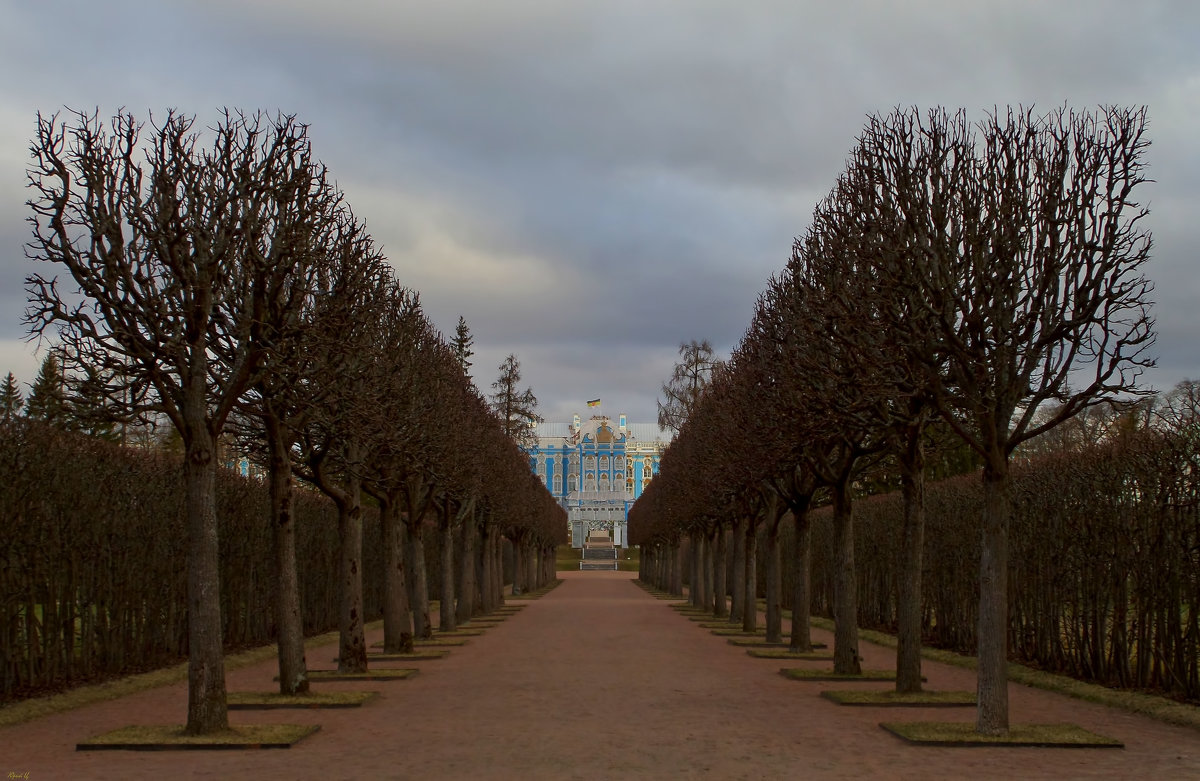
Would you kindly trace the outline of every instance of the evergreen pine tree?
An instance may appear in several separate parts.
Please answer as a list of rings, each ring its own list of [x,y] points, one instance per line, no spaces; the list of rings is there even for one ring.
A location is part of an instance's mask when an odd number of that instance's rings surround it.
[[[23,398],[13,373],[9,372],[5,378],[3,384],[0,388],[0,419],[7,421],[20,414],[23,404]]]
[[[497,391],[492,397],[492,407],[500,421],[506,434],[524,448],[529,449],[536,445],[536,437],[533,426],[544,420],[536,412],[538,402],[530,387],[520,391],[521,374],[519,362],[515,355],[510,354],[500,366],[500,376],[491,386]]]
[[[457,327],[451,345],[462,369],[465,374],[469,374],[469,370],[473,363],[468,360],[474,353],[471,349],[473,345],[473,337],[470,332],[465,319],[460,315]]]
[[[66,409],[71,427],[91,436],[115,442],[122,440],[122,434],[116,423],[116,411],[112,409],[106,394],[104,380],[92,366],[84,366],[84,377],[75,383],[75,393]]]
[[[28,417],[53,424],[60,425],[66,422],[67,410],[63,392],[64,378],[60,365],[55,353],[51,352],[46,357],[33,384],[26,405],[26,412]]]

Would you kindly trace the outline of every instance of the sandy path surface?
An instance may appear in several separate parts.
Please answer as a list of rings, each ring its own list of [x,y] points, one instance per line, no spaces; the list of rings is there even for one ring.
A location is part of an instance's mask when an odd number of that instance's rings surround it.
[[[881,720],[973,720],[973,709],[886,709],[837,706],[818,697],[820,689],[884,684],[831,684],[791,682],[776,674],[782,662],[753,658],[702,629],[631,583],[632,573],[567,572],[561,586],[442,660],[417,662],[422,674],[408,681],[318,684],[381,691],[383,696],[359,710],[231,711],[232,723],[281,722],[322,724],[322,730],[290,750],[207,752],[75,752],[77,740],[131,723],[180,723],[185,715],[186,689],[181,683],[0,730],[0,773],[35,779],[536,779],[1056,778],[1200,778],[1200,733],[1017,685],[1011,692],[1013,722],[1069,721],[1125,742],[1126,749],[956,749],[911,747],[878,728]],[[229,673],[230,690],[272,689],[273,661]],[[973,672],[925,662],[930,689],[973,688]],[[892,651],[865,645],[867,667],[890,667]],[[309,652],[311,667],[327,667],[336,650],[331,646]],[[789,667],[821,663],[785,662]]]

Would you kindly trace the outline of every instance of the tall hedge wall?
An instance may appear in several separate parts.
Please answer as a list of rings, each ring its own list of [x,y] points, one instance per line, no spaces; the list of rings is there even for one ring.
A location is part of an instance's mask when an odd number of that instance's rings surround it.
[[[20,418],[0,425],[0,701],[88,680],[150,669],[178,661],[187,654],[184,539],[181,502],[182,484],[177,459],[163,452],[142,452],[63,432]],[[226,648],[265,644],[274,640],[273,546],[265,485],[229,472],[219,476],[218,492],[221,550],[221,597]],[[300,490],[297,503],[297,544],[305,631],[311,635],[337,628],[337,522],[333,505],[316,493]],[[381,569],[378,525],[368,513],[364,531],[365,610],[368,617],[379,615]]]
[[[1010,537],[1010,615],[1008,645],[1011,658],[1049,670],[1118,687],[1154,689],[1191,701],[1200,699],[1200,457],[1186,433],[1167,435],[1143,430],[1108,443],[1025,460],[1014,470],[1015,515]],[[975,651],[982,482],[976,476],[965,476],[928,486],[924,563],[924,618],[927,643],[970,654]],[[901,516],[901,498],[896,494],[860,499],[855,508],[860,625],[890,629],[896,625],[897,540]],[[814,610],[829,615],[833,590],[830,517],[827,508],[815,514],[813,568]],[[785,572],[785,599],[790,593],[791,567]]]

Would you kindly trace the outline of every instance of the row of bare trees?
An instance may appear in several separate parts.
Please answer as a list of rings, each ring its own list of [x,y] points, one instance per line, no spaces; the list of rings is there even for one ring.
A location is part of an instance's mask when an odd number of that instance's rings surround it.
[[[998,735],[1008,731],[1007,665],[1009,538],[1014,513],[1010,461],[1017,447],[1115,395],[1133,393],[1154,337],[1144,267],[1151,243],[1134,191],[1144,180],[1145,112],[1137,109],[1105,108],[1095,112],[1007,110],[972,125],[962,112],[902,110],[869,120],[833,190],[814,212],[812,225],[794,244],[791,260],[761,294],[752,323],[725,370],[716,375],[665,456],[661,474],[631,513],[631,539],[650,547],[648,579],[677,588],[681,537],[692,539],[694,598],[722,613],[720,544],[732,525],[735,545],[733,591],[747,629],[753,626],[754,545],[764,530],[768,636],[780,635],[780,522],[791,511],[795,581],[792,647],[806,651],[812,548],[810,509],[817,500],[830,504],[830,543],[824,551],[833,583],[834,666],[841,674],[860,671],[854,501],[872,467],[886,461],[895,470],[903,499],[902,522],[886,542],[900,553],[896,583],[898,689],[919,690],[925,482],[929,441],[962,443],[982,466],[977,612],[978,731]]]
[[[190,118],[172,112],[148,130],[124,112],[106,124],[93,115],[39,117],[30,177],[33,236],[26,254],[67,273],[75,288],[64,292],[51,275],[30,275],[27,319],[34,334],[56,333],[69,389],[80,392],[83,377],[109,417],[125,421],[165,416],[182,439],[186,529],[189,692],[187,730],[195,735],[227,727],[219,598],[220,539],[214,489],[221,442],[231,436],[266,469],[274,543],[281,691],[302,692],[307,685],[296,559],[295,478],[300,477],[330,498],[338,512],[340,669],[364,670],[363,496],[372,496],[380,509],[384,573],[383,608],[387,649],[396,650],[432,630],[422,541],[428,525],[448,541],[462,528],[464,540],[459,566],[442,566],[442,626],[493,608],[500,600],[500,538],[514,539],[523,587],[552,578],[552,548],[566,533],[561,510],[528,469],[527,460],[465,374],[462,356],[429,323],[414,292],[403,287],[363,226],[312,154],[306,128],[292,117],[230,114],[212,128],[213,144],[204,148]]]

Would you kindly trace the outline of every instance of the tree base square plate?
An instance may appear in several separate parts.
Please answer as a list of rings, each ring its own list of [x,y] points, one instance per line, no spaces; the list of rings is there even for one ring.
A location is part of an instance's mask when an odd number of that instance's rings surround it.
[[[905,741],[916,745],[942,747],[998,747],[1083,748],[1123,748],[1124,744],[1119,741],[1094,733],[1072,724],[1044,724],[1012,725],[1005,735],[991,736],[978,733],[973,723],[918,722],[900,723],[881,723],[882,728]]]
[[[767,643],[764,635],[756,635],[752,636],[739,636],[729,637],[727,642],[732,645],[744,647],[783,648],[788,648],[790,644],[786,642],[774,643]]]
[[[746,653],[750,656],[757,658],[831,662],[833,658],[832,653],[822,652],[793,652],[786,646],[781,648],[751,647],[746,649]]]
[[[335,670],[309,670],[308,675],[311,682],[343,681],[373,681],[402,680],[410,678],[418,674],[419,670],[415,668],[385,668],[381,669],[372,669],[359,673],[342,673]]]
[[[839,705],[886,707],[923,707],[930,708],[975,706],[977,701],[975,691],[925,691],[913,693],[899,693],[894,690],[881,691],[873,690],[825,690],[819,695]]]
[[[415,650],[410,653],[390,653],[384,652],[367,654],[369,662],[419,661],[443,659],[449,656],[449,650],[431,648],[426,650]]]
[[[799,668],[781,668],[780,672],[784,677],[794,680],[810,682],[843,681],[865,681],[869,682],[888,681],[894,681],[896,676],[895,672],[890,670],[865,670],[857,674],[850,674],[836,673],[831,670],[823,669]]]
[[[157,725],[153,726],[129,726],[93,737],[76,745],[76,751],[111,750],[153,751],[182,750],[221,750],[286,749],[319,730],[320,725],[243,725],[209,735],[193,736],[185,734],[182,727],[177,725]]]
[[[378,692],[319,692],[311,691],[303,694],[287,695],[276,692],[227,692],[227,709],[232,710],[303,709],[347,708],[359,707],[378,696]]]

